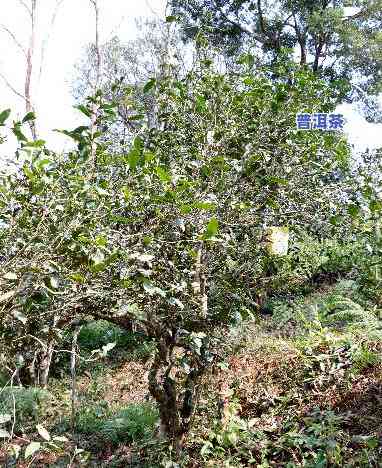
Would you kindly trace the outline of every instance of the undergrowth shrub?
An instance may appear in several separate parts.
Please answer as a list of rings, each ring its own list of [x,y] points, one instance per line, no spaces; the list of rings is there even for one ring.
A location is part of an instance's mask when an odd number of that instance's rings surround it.
[[[331,239],[320,239],[312,236],[303,231],[291,232],[288,254],[283,256],[273,255],[263,255],[262,248],[257,245],[246,245],[245,258],[237,259],[233,253],[228,257],[224,266],[228,275],[220,280],[221,284],[212,284],[210,291],[210,302],[213,306],[217,318],[234,325],[249,318],[253,319],[257,312],[272,314],[276,298],[281,297],[284,304],[285,295],[305,295],[313,291],[316,283],[331,283],[338,278],[351,275],[354,268],[355,261],[362,253],[362,245],[360,241],[350,239],[342,240],[335,237]],[[251,274],[251,281],[248,283],[248,270]],[[229,292],[229,307],[227,307],[227,292]]]
[[[344,428],[344,418],[333,411],[316,408],[301,418],[293,414],[286,414],[282,417],[268,417],[268,422],[260,418],[254,418],[247,421],[236,415],[225,428],[217,427],[210,431],[208,438],[202,445],[201,454],[208,466],[223,466],[241,468],[248,466],[255,466],[263,468],[274,466],[294,467],[299,466],[308,467],[377,466],[378,453],[377,448],[378,442],[375,436],[352,437]],[[359,451],[355,453],[353,448],[357,443]]]
[[[8,380],[7,376],[4,373],[3,375],[0,371],[0,388],[4,387],[7,384]]]
[[[86,434],[91,434],[96,437],[101,442],[108,442],[114,444],[131,442],[149,438],[152,434],[159,417],[159,413],[155,407],[148,403],[143,403],[131,404],[126,407],[114,412],[105,404],[101,403],[87,408],[82,406],[77,415],[76,425],[76,429],[79,433]]]
[[[376,352],[368,348],[366,344],[362,344],[355,348],[352,354],[353,366],[354,371],[361,371],[365,369],[376,365],[381,362],[381,358],[380,353],[376,353]]]
[[[85,348],[89,350],[99,349],[111,342],[116,342],[116,347],[123,348],[131,348],[139,342],[141,341],[141,336],[136,333],[126,331],[115,325],[103,320],[99,320],[90,323],[82,327],[78,337],[78,343],[81,348]]]
[[[318,293],[308,297],[298,297],[294,298],[288,302],[277,299],[269,302],[269,306],[272,312],[272,322],[276,328],[281,329],[288,323],[293,323],[296,332],[301,332],[315,328],[326,327],[337,330],[358,331],[363,329],[369,332],[375,332],[378,336],[378,331],[382,329],[382,322],[379,318],[380,314],[379,310],[372,306],[359,295],[356,283],[352,281],[341,281],[328,292]]]
[[[86,434],[94,434],[99,432],[101,428],[103,423],[107,418],[111,417],[112,413],[106,402],[101,401],[97,404],[95,403],[91,405],[81,405],[77,413],[76,418],[76,429],[79,433]],[[69,422],[68,420],[65,429],[69,429]]]
[[[125,330],[115,325],[103,320],[88,323],[82,327],[78,337],[78,346],[83,359],[79,359],[77,371],[80,374],[91,369],[95,373],[104,373],[103,364],[103,360],[94,361],[94,352],[92,356],[92,351],[105,349],[109,344],[116,343],[108,352],[106,358],[110,361],[119,362],[121,359],[144,360],[149,358],[154,351],[154,344],[139,332],[133,332]],[[52,375],[56,377],[61,377],[65,375],[69,372],[70,364],[70,353],[56,353],[51,368]],[[62,342],[62,348],[71,349],[73,334],[71,330],[67,330],[64,334]]]
[[[0,414],[13,414],[15,408],[16,423],[14,428],[17,430],[21,429],[28,425],[32,425],[48,413],[53,401],[52,395],[47,391],[41,388],[30,387],[26,388],[22,387],[5,387],[0,394]]]
[[[106,321],[101,320],[92,322],[82,328],[78,338],[78,343],[81,349],[88,351],[102,348],[110,343],[115,343],[115,348],[110,352],[118,351],[124,355],[128,352],[130,359],[140,360],[144,360],[150,357],[154,351],[154,343],[141,333],[124,330],[121,328]],[[82,367],[86,367],[86,363],[82,363]]]
[[[158,410],[150,404],[140,403],[142,404],[131,404],[126,408],[121,410],[114,416],[102,424],[100,428],[100,432],[105,439],[115,444],[123,442],[131,442],[148,438],[152,435],[159,416]]]
[[[350,401],[358,381],[368,389],[367,373],[362,376],[356,376],[367,368],[380,363],[380,347],[372,341],[367,341],[367,336],[357,336],[353,332],[332,330],[318,322],[292,341],[273,337],[271,342],[268,332],[262,338],[260,325],[256,325],[252,332],[247,329],[250,338],[258,338],[251,356],[247,345],[241,355],[249,368],[252,362],[263,363],[263,370],[253,379],[246,377],[250,370],[238,369],[245,382],[239,381],[237,389],[232,383],[231,387],[240,401],[241,408],[239,413],[228,408],[228,419],[223,426],[219,420],[213,423],[201,445],[201,454],[207,466],[219,466],[240,467],[255,466],[264,468],[272,466],[300,467],[339,467],[378,466],[379,454],[378,423],[369,429],[360,428],[356,434],[350,422],[348,407],[343,408],[341,404]],[[353,416],[361,420],[365,410],[360,403],[360,410]],[[284,363],[288,366],[286,374],[279,372]],[[272,342],[279,345],[276,350],[272,346]],[[363,392],[357,397],[362,400]],[[260,343],[264,339],[265,346]]]

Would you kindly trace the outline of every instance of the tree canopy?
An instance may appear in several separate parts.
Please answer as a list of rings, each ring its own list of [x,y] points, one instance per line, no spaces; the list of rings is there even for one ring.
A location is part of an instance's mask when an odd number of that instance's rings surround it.
[[[289,57],[323,77],[331,81],[344,79],[355,83],[370,94],[376,94],[381,91],[382,65],[382,38],[381,34],[382,16],[382,0],[356,0],[352,1],[332,0],[171,0],[173,15],[179,15],[185,38],[193,38],[201,31],[210,38],[213,44],[220,46],[228,54],[235,54],[246,46],[255,46],[259,52],[256,56],[260,62],[273,63]]]

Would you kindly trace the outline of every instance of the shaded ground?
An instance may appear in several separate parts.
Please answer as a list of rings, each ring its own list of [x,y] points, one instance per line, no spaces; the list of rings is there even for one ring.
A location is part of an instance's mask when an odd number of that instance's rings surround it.
[[[246,323],[227,336],[225,361],[205,378],[193,429],[188,441],[182,466],[193,467],[317,467],[380,467],[382,458],[382,339],[378,339],[378,321],[364,327],[359,309],[355,308],[355,321],[350,328],[336,329],[337,320],[334,315],[344,305],[342,300],[336,305],[331,286],[325,285],[297,306],[306,311],[313,302],[324,304],[326,308],[318,317],[322,322],[301,336],[301,316],[287,308],[281,314]],[[70,466],[119,467],[160,467],[168,455],[154,435],[150,441],[116,443],[103,439],[97,424],[127,405],[145,403],[148,399],[147,376],[150,365],[150,355],[143,359],[127,361],[117,354],[102,364],[97,364],[80,375],[78,382],[80,406],[90,411],[81,413],[83,429],[76,437],[76,443],[90,453],[90,461],[76,462]],[[67,466],[57,454],[43,453],[27,463],[19,462],[17,467],[36,466]],[[61,401],[61,430],[68,435],[69,404],[63,416],[69,381],[51,390]],[[53,410],[50,425],[53,431],[60,427]],[[25,444],[37,435],[29,434],[23,440],[16,439],[15,444]],[[75,449],[73,442],[65,445],[66,453]],[[333,326],[328,320],[333,314]],[[3,453],[2,466],[6,467]]]

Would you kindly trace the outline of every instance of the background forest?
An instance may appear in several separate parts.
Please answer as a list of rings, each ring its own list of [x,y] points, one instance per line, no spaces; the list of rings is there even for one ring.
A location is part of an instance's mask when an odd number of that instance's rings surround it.
[[[41,123],[33,93],[39,0],[20,1],[30,16],[30,41],[25,46],[8,30],[26,58],[22,119],[10,109],[0,110],[0,143],[7,144],[11,132],[18,145],[0,168],[0,465],[7,467],[327,467],[380,467],[382,458],[382,280],[381,183],[382,149],[355,153],[342,130],[297,130],[297,113],[338,113],[338,105],[353,102],[369,122],[381,122],[379,98],[382,90],[382,2],[378,0],[169,0],[164,18],[140,19],[137,38],[125,41],[115,35],[103,43],[100,39],[101,1],[88,0],[94,15],[95,40],[85,50],[73,73],[72,94],[83,123],[75,128],[54,130],[71,142],[66,150],[54,152],[40,134]],[[289,240],[287,250],[273,240],[276,232]],[[61,0],[52,15],[60,15]]]

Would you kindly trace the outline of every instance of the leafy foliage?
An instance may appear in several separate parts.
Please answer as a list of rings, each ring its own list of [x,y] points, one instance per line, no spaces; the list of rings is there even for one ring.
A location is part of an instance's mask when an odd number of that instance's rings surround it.
[[[100,431],[105,439],[115,443],[122,442],[137,441],[152,436],[153,431],[158,418],[158,413],[150,404],[144,404],[136,405],[132,404],[119,412],[110,419],[103,423],[100,429]]]
[[[335,107],[339,93],[306,69],[291,67],[285,80],[269,79],[269,69],[255,74],[248,60],[243,62],[238,73],[221,74],[205,59],[182,79],[163,71],[161,78],[138,86],[139,91],[155,100],[155,121],[134,127],[131,140],[121,152],[107,130],[116,123],[125,88],[119,79],[106,95],[99,91],[76,108],[92,121],[72,130],[58,130],[73,140],[76,148],[64,155],[51,152],[42,141],[28,142],[22,126],[35,118],[31,115],[12,125],[23,159],[13,174],[0,174],[1,257],[0,262],[0,361],[8,379],[19,384],[46,386],[57,348],[73,329],[83,326],[78,343],[86,348],[99,347],[102,357],[116,344],[121,348],[131,347],[131,330],[136,329],[154,349],[147,378],[150,393],[157,405],[161,430],[178,459],[197,412],[203,380],[219,359],[226,327],[236,319],[254,318],[269,296],[294,292],[321,274],[353,274],[356,268],[368,273],[366,256],[356,260],[369,244],[378,263],[379,236],[370,244],[360,234],[371,231],[380,208],[377,186],[367,170],[354,182],[349,145],[339,132],[303,132],[295,129],[296,112],[327,112]],[[337,293],[311,304],[274,305],[273,312],[281,325],[297,321],[315,343],[309,352],[307,343],[303,343],[306,365],[300,369],[313,387],[320,379],[317,368],[324,372],[326,384],[342,373],[343,361],[360,369],[377,361],[367,348],[327,344],[331,330],[362,333],[371,327],[378,335],[379,325],[377,311]],[[119,414],[112,414],[106,403],[79,410],[77,431],[98,431],[114,443],[148,436],[158,414],[147,406],[130,407]],[[313,458],[339,464],[343,453],[330,446],[332,434],[338,427],[336,418],[329,410],[325,427],[312,426],[316,439],[301,433],[300,421],[293,416],[279,434],[282,449],[266,449],[256,461],[262,463],[269,455],[285,461],[290,446],[300,445],[299,459],[310,463],[312,447],[318,448]],[[232,422],[220,432],[218,421],[205,454],[217,445],[224,452],[233,448],[254,429],[236,414],[240,407],[232,405]],[[292,248],[287,256],[268,255],[264,234],[269,226],[287,227],[291,233]],[[131,98],[129,112],[138,116],[143,104]]]
[[[240,53],[252,48],[254,53],[250,61],[246,52],[241,56],[241,60],[253,64],[256,60],[258,67],[268,62],[273,64],[273,77],[282,78],[283,65],[289,59],[299,61],[299,65],[310,69],[331,82],[332,87],[338,86],[341,91],[342,98],[351,96],[364,98],[358,92],[359,86],[371,94],[377,95],[380,90],[380,79],[381,57],[379,51],[381,47],[381,4],[380,0],[356,1],[300,1],[280,0],[275,2],[266,0],[190,0],[186,2],[179,0],[171,0],[173,13],[178,16],[185,37],[197,39],[202,34],[207,35],[210,41],[230,55]],[[349,81],[358,85],[352,90],[349,86]],[[374,112],[374,119],[379,117]],[[355,76],[364,78],[360,80]]]
[[[48,408],[52,406],[53,401],[52,396],[49,392],[40,388],[28,387],[30,388],[10,387],[5,387],[0,394],[0,414],[7,414],[14,415],[16,423],[15,427],[17,431],[39,421],[47,412]]]

